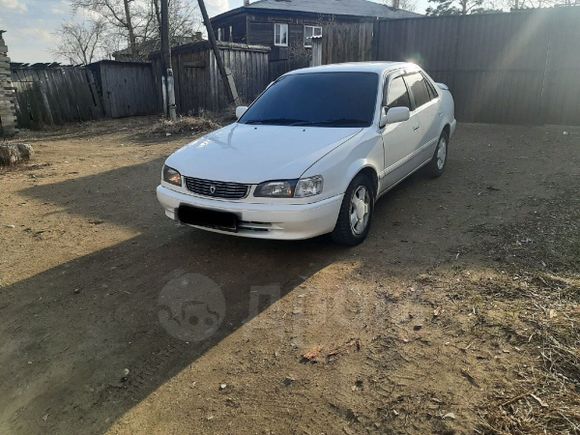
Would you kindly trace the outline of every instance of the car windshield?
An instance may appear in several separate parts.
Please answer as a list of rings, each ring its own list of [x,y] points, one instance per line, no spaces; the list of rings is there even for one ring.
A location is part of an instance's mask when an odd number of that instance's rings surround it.
[[[310,73],[289,75],[281,78],[265,91],[239,120],[241,124],[330,127],[367,127],[371,125],[374,115],[377,97],[378,75],[374,73],[354,72],[337,72],[335,73]]]

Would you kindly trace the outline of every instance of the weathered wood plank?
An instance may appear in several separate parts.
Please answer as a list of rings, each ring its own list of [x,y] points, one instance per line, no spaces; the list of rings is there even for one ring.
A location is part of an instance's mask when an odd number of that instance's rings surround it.
[[[16,90],[17,116],[19,126],[25,128],[39,128],[45,125],[53,125],[73,121],[84,121],[103,117],[102,105],[99,99],[94,99],[94,79],[90,71],[81,67],[16,67],[12,72],[13,83]]]
[[[185,114],[195,114],[205,111],[220,111],[229,106],[224,87],[213,55],[206,44],[202,42],[179,47],[173,50],[172,56],[174,67],[178,113]],[[220,43],[220,50],[225,66],[231,70],[241,99],[247,103],[251,102],[269,83],[268,47],[263,47],[240,44]],[[153,55],[152,62],[155,76],[160,74],[160,63],[157,55]]]

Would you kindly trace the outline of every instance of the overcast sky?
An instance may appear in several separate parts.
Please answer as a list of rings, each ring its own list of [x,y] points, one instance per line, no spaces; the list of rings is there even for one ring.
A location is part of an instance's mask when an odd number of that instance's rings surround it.
[[[8,46],[10,59],[15,62],[50,62],[56,60],[50,50],[56,43],[54,33],[60,24],[71,17],[71,12],[68,0],[0,0],[0,30],[7,30],[4,38]],[[210,16],[241,6],[244,0],[205,0]],[[427,0],[419,0],[419,5],[425,5]],[[421,13],[424,6],[418,8]],[[197,0],[188,0],[195,3]]]

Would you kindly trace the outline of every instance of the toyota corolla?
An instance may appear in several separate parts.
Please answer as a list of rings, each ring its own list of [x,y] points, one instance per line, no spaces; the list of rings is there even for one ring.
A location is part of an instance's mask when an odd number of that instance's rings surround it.
[[[409,63],[377,62],[333,65],[297,70],[284,75],[269,86],[250,106],[236,108],[237,122],[206,135],[183,147],[166,159],[157,196],[169,218],[197,228],[245,237],[294,240],[310,238],[329,233],[336,242],[354,246],[365,239],[370,230],[375,202],[384,194],[408,176],[423,167],[434,177],[442,176],[446,166],[450,139],[456,127],[453,98],[445,85],[436,83],[418,66]]]

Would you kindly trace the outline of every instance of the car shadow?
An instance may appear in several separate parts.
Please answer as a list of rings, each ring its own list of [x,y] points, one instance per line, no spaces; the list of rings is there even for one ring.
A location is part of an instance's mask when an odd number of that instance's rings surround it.
[[[31,278],[2,289],[2,348],[0,359],[3,367],[0,406],[6,414],[0,420],[8,421],[7,432],[80,432],[89,425],[105,431],[108,421],[113,421],[232,332],[331,262],[340,254],[337,248],[319,240],[291,244],[234,239],[204,234],[198,231],[177,234],[172,228],[167,242],[161,243],[150,235],[141,235],[121,244],[61,265]],[[185,312],[188,303],[207,306],[207,310],[218,310],[217,329],[197,324],[197,312]],[[187,280],[187,286],[175,288],[179,280]],[[224,305],[215,309],[215,301],[221,297]]]
[[[280,242],[234,238],[178,226],[165,217],[154,195],[161,159],[146,163],[48,185],[37,185],[21,192],[28,197],[55,204],[67,215],[83,216],[93,222],[104,222],[136,230],[137,236],[113,246],[76,259],[1,289],[0,363],[3,369],[0,381],[0,433],[79,432],[90,428],[102,432],[120,416],[249,320],[342,255],[345,251],[321,238],[300,242]],[[211,324],[206,324],[208,313],[212,313]]]
[[[389,243],[395,241],[390,221],[398,214],[392,211],[402,196],[421,195],[424,178],[420,173],[402,183],[378,204],[373,232],[365,244],[351,250],[328,243],[327,237],[298,242],[282,242],[236,238],[180,227],[165,218],[154,194],[162,158],[145,163],[53,184],[34,186],[21,192],[26,196],[56,205],[66,213],[137,230],[138,235],[121,243],[63,264],[2,289],[0,363],[3,368],[0,403],[0,420],[6,425],[3,431],[18,433],[104,431],[130,409],[221,341],[306,280],[334,262],[351,258],[358,252],[376,251],[387,233]],[[410,247],[402,245],[397,249],[410,258],[414,255]],[[413,227],[407,222],[404,232],[413,232]],[[410,214],[417,214],[421,208],[416,204]]]

